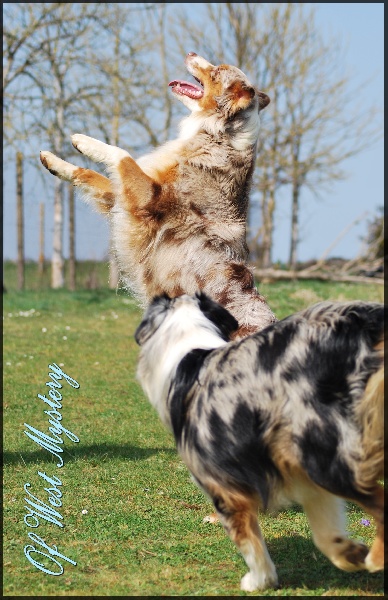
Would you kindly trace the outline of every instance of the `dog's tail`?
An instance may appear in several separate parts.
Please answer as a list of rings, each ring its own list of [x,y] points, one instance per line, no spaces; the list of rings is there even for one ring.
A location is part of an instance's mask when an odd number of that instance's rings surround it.
[[[357,485],[361,491],[368,493],[376,486],[376,480],[384,477],[384,364],[370,377],[363,396],[357,408],[357,417],[362,429],[362,449],[363,459],[359,465],[357,472]],[[384,342],[383,341],[374,348],[383,358],[384,352]]]

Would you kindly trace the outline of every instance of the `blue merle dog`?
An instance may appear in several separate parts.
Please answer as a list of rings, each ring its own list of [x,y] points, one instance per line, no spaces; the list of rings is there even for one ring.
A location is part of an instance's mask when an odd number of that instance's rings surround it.
[[[178,451],[197,484],[208,494],[226,531],[242,553],[250,571],[241,579],[241,588],[246,591],[274,587],[278,583],[276,570],[268,553],[257,519],[258,510],[274,509],[290,502],[301,504],[308,518],[316,546],[338,567],[347,571],[363,569],[373,572],[384,568],[384,491],[378,480],[383,477],[383,306],[376,303],[319,303],[242,340],[228,342],[238,323],[230,313],[203,293],[191,297],[186,295],[172,299],[165,295],[154,299],[136,333],[136,340],[141,347],[137,376],[164,424],[174,433]],[[345,530],[345,499],[353,501],[374,517],[377,527],[376,538],[370,550],[364,544],[349,538]]]

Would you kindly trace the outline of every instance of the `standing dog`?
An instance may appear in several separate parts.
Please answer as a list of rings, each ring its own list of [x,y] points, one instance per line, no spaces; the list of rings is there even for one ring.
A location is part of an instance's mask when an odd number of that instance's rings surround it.
[[[241,588],[247,592],[277,585],[277,573],[269,555],[257,521],[257,512],[294,500],[302,505],[310,523],[315,544],[337,567],[349,571],[364,569],[373,572],[384,568],[384,492],[377,480],[383,476],[383,305],[371,303],[321,303],[285,319],[243,340],[226,343],[238,324],[230,313],[203,294],[172,299],[162,296],[152,302],[136,333],[136,340],[141,346],[138,375],[144,390],[166,426],[172,430],[181,456],[197,483],[211,498],[222,524],[241,552],[250,570],[241,580]],[[376,519],[377,536],[370,550],[362,543],[349,539],[345,531],[344,498],[355,502]]]
[[[46,151],[40,153],[41,162],[51,173],[73,184],[102,212],[111,219],[113,243],[124,281],[145,305],[156,295],[166,293],[171,297],[202,290],[228,308],[240,324],[236,337],[242,337],[265,327],[276,320],[273,313],[255,287],[251,270],[247,267],[246,222],[249,193],[255,161],[259,128],[259,113],[270,101],[267,95],[257,90],[237,67],[225,65],[215,66],[193,53],[189,53],[185,61],[188,70],[201,85],[175,80],[170,83],[174,95],[190,109],[191,113],[181,124],[179,137],[136,161],[125,151],[80,134],[72,135],[72,143],[80,152],[95,161],[106,164],[110,175],[109,179],[91,170],[76,167]]]

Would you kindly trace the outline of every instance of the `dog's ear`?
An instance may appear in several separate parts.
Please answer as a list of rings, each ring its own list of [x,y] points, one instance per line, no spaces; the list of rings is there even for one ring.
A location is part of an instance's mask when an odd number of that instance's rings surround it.
[[[228,90],[232,95],[234,103],[235,109],[239,110],[247,108],[251,103],[255,95],[255,89],[252,87],[247,85],[242,82],[238,81],[231,86]]]
[[[228,310],[213,300],[203,292],[197,292],[196,296],[199,302],[199,307],[202,312],[211,322],[215,324],[220,331],[222,336],[225,341],[229,341],[232,333],[237,330],[239,325],[237,321]]]
[[[142,321],[135,332],[135,339],[138,345],[142,346],[157,330],[167,315],[171,302],[170,297],[166,294],[155,297],[149,306],[145,313]]]
[[[270,98],[264,93],[260,91],[257,91],[258,96],[259,100],[259,112],[265,108],[270,102]]]

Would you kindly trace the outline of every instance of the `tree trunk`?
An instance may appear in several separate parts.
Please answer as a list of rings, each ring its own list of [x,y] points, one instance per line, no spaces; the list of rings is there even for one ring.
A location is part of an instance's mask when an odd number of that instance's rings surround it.
[[[260,263],[259,263],[261,268],[266,268],[266,264],[268,260],[268,248],[269,244],[268,233],[268,226],[267,228],[268,222],[267,216],[268,202],[268,191],[264,189],[262,199],[262,238],[261,242]]]
[[[18,257],[18,289],[23,291],[25,284],[25,273],[24,250],[24,225],[23,202],[23,156],[21,152],[17,152],[16,159],[16,175],[17,183],[16,181],[17,197],[17,235]]]
[[[74,292],[76,288],[76,272],[75,249],[75,218],[74,195],[74,187],[70,183],[69,188],[69,193],[68,197],[69,205],[69,289]]]
[[[119,120],[121,107],[119,100],[119,83],[118,79],[119,67],[120,43],[120,30],[117,29],[115,37],[115,71],[112,84],[113,94],[113,107],[112,130],[112,137],[111,144],[119,147]],[[119,282],[119,270],[116,258],[112,248],[112,241],[110,241],[109,262],[110,262],[109,275],[109,289],[116,289]],[[110,240],[112,240],[112,233],[110,230]]]
[[[52,265],[51,280],[51,287],[55,289],[64,287],[64,276],[63,245],[63,188],[62,181],[55,177],[54,184],[54,220],[53,243]]]
[[[52,288],[56,289],[64,287],[64,269],[63,246],[63,182],[55,177],[54,186],[54,219],[53,242],[52,269],[51,277],[52,279]],[[64,129],[63,79],[59,77],[54,78],[53,85],[55,91],[56,109],[57,126],[54,139],[54,151],[57,156],[63,155],[64,143],[63,133]]]
[[[299,200],[300,188],[297,183],[293,182],[292,199],[291,229],[291,239],[289,261],[288,265],[290,269],[295,269],[297,262],[297,248],[299,240]]]
[[[264,219],[263,247],[263,253],[262,260],[263,268],[269,268],[272,264],[272,256],[273,234],[273,216],[275,204],[274,192],[272,188],[269,192],[269,198],[266,203]]]
[[[44,260],[45,262],[44,250],[44,203],[40,203],[40,246],[38,266],[38,271],[39,277],[40,285],[41,287],[43,282],[44,268]]]

